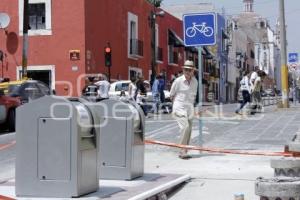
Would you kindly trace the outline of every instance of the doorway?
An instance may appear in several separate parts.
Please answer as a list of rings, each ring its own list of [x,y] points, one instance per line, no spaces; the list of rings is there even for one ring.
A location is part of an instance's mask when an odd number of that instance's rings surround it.
[[[133,67],[129,67],[129,79],[130,81],[132,77],[136,77],[136,78],[140,76],[141,74],[142,76],[142,69]]]
[[[41,81],[48,85],[52,90],[55,90],[55,85],[56,81],[55,76],[55,66],[53,65],[42,65],[38,66],[28,66],[27,69],[27,74],[28,78]],[[17,69],[17,80],[20,80],[22,76],[22,66],[18,66]]]
[[[28,70],[27,73],[27,77],[34,80],[38,80],[45,83],[46,84],[50,87],[51,87],[51,71],[49,70]]]

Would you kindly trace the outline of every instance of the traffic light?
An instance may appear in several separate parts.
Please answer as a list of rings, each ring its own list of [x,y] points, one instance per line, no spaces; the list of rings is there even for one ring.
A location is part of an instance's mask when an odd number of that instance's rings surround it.
[[[111,67],[112,63],[111,56],[111,47],[108,46],[104,48],[105,60],[105,66],[107,67]]]

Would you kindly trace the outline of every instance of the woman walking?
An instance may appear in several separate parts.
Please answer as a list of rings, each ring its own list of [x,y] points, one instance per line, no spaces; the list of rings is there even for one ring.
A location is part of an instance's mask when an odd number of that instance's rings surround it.
[[[247,103],[250,103],[250,86],[249,79],[248,77],[249,73],[248,71],[244,71],[243,73],[243,77],[241,81],[240,82],[240,89],[242,93],[243,101],[242,101],[240,106],[235,112],[238,114],[240,114],[240,112]]]
[[[131,84],[130,82],[128,91],[129,97],[129,99],[133,101],[136,101],[137,93],[136,77],[131,77]]]

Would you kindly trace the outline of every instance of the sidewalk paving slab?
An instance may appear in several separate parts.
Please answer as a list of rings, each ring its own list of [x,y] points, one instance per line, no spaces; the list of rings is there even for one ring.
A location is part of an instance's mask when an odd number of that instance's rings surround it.
[[[234,194],[244,194],[246,200],[259,200],[259,197],[255,195],[255,181],[259,176],[268,177],[273,177],[274,170],[270,166],[270,159],[274,157],[249,156],[201,153],[200,155],[198,151],[190,151],[189,153],[193,157],[188,160],[183,160],[177,157],[177,153],[173,151],[161,151],[156,153],[152,146],[151,148],[147,148],[146,159],[146,170],[156,173],[164,172],[189,174],[191,176],[191,180],[185,186],[170,197],[171,200],[234,200]]]
[[[135,179],[131,181],[105,180],[99,180],[99,190],[96,192],[82,196],[75,199],[94,200],[98,199],[115,200],[139,200],[146,199],[155,195],[159,194],[176,186],[190,179],[189,175],[176,174],[156,173],[146,173],[143,177]],[[58,199],[62,200],[73,199],[71,198],[49,198],[27,197],[15,197],[15,183],[13,179],[6,182],[0,183],[0,195],[14,199],[27,200],[56,200]]]

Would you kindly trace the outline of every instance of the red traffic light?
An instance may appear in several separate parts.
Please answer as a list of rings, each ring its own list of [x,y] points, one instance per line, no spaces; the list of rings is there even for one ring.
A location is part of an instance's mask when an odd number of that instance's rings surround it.
[[[109,47],[105,47],[105,53],[111,53],[111,48]]]

